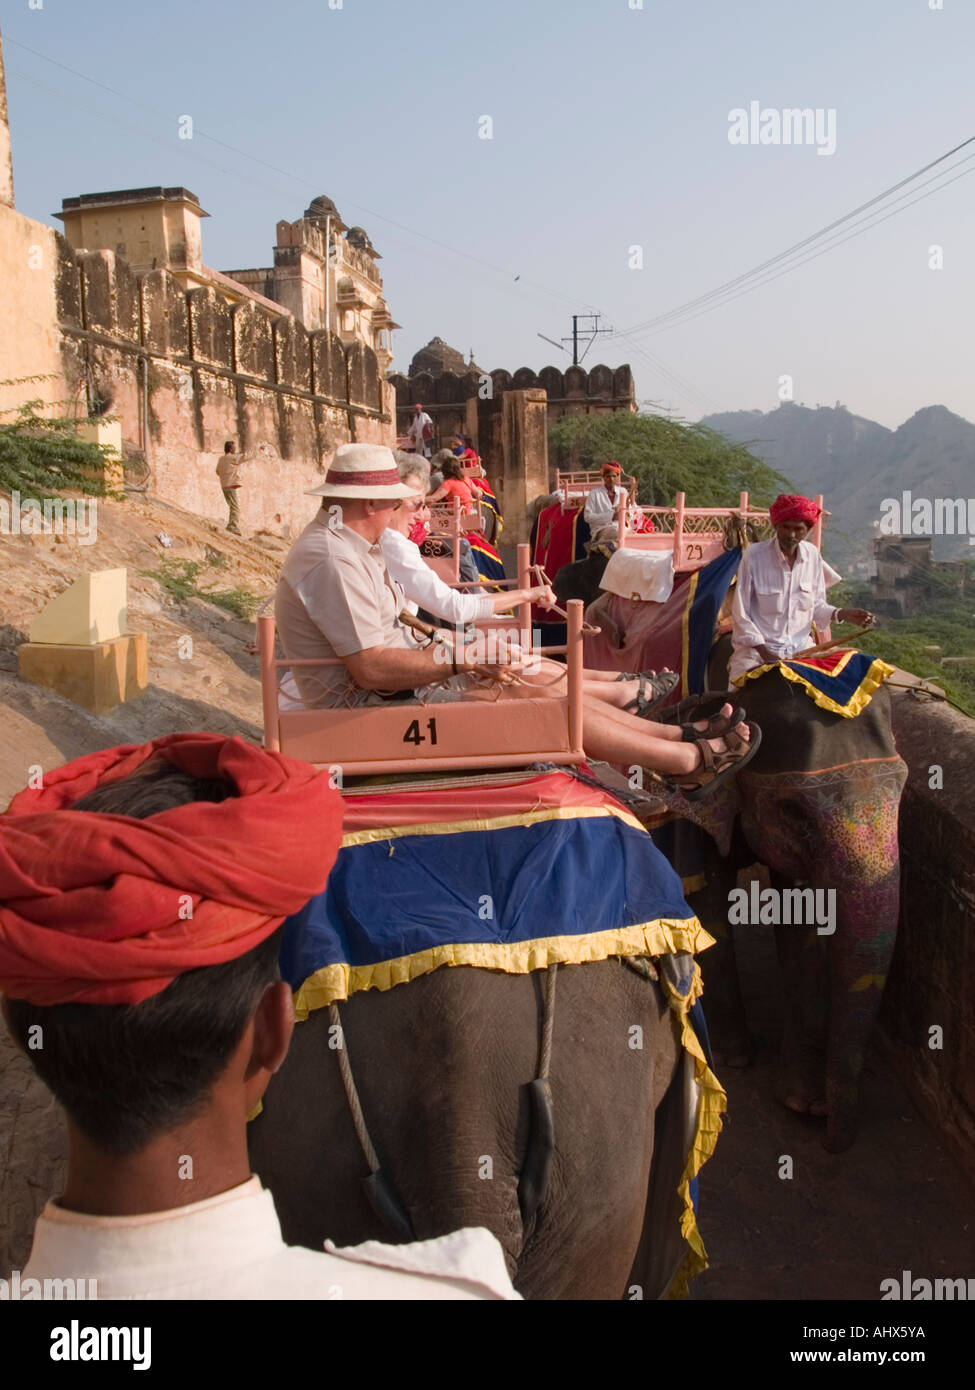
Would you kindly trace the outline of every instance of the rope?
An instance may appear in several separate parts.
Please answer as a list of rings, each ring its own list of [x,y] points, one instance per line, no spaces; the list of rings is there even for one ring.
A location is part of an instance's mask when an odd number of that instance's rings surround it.
[[[555,999],[558,963],[553,963],[548,966],[547,975],[543,1024],[538,1072],[538,1079],[544,1080],[548,1078],[551,1060],[555,1010]]]
[[[552,588],[552,583],[542,565],[536,564],[531,566],[531,572],[535,574],[537,583]],[[566,610],[556,604],[552,604],[547,607],[546,611],[554,613],[567,620],[569,615]],[[583,621],[582,628],[583,635],[598,635],[601,629]]]
[[[340,1029],[340,1038],[341,1046],[337,1048],[339,1068],[349,1108],[358,1140],[370,1172],[375,1174],[380,1168],[378,1156],[371,1141],[353,1076],[337,1004],[331,1003],[328,1011],[331,1025]]]
[[[540,772],[559,772],[572,777],[589,787],[613,798],[625,808],[634,809],[639,806],[645,807],[647,802],[653,799],[652,794],[646,790],[638,794],[628,789],[609,787],[595,777],[576,766],[539,763],[530,765],[530,770]],[[648,769],[644,769],[651,780],[658,783],[666,791],[666,784],[660,776]]]

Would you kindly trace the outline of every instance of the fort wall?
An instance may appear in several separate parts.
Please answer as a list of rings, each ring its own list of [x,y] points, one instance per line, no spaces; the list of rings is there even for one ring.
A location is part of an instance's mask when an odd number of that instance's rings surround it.
[[[326,329],[311,333],[287,313],[275,317],[253,302],[228,303],[211,287],[184,289],[170,271],[156,270],[139,275],[113,251],[74,252],[60,236],[34,223],[49,238],[56,267],[49,293],[45,344],[53,343],[64,390],[82,415],[89,409],[118,418],[130,481],[144,485],[151,493],[199,515],[222,521],[227,510],[214,469],[226,440],[233,439],[243,460],[239,498],[243,528],[294,534],[312,514],[316,504],[303,491],[320,483],[332,451],[346,441],[393,443],[395,391],[380,375],[375,351],[358,340],[346,347]],[[23,271],[11,280],[20,286]]]
[[[43,378],[18,385],[0,386],[0,410],[4,421],[12,420],[11,411],[27,399],[40,399],[52,406],[66,396],[59,347],[60,342],[55,289],[59,239],[55,231],[18,213],[14,208],[0,201],[0,282],[3,288],[0,298],[0,382],[35,377]]]
[[[588,371],[575,365],[562,371],[555,367],[544,367],[537,373],[526,366],[511,372],[499,368],[483,376],[472,372],[461,374],[446,371],[442,373],[391,374],[389,380],[396,390],[397,434],[404,434],[409,425],[415,403],[421,403],[434,422],[438,443],[446,445],[451,433],[469,433],[476,437],[477,446],[489,477],[499,476],[504,469],[503,448],[502,401],[505,392],[543,389],[547,395],[547,421],[549,425],[568,414],[607,414],[617,410],[636,411],[634,378],[628,365],[612,369],[598,364]]]

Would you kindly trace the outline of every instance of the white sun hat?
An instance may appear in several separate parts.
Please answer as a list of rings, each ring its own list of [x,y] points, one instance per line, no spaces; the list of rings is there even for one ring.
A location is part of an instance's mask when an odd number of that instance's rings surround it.
[[[315,489],[307,490],[305,495],[342,497],[350,499],[399,499],[416,496],[416,492],[401,482],[394,453],[387,446],[354,443],[340,446],[336,451],[331,462],[324,482]]]

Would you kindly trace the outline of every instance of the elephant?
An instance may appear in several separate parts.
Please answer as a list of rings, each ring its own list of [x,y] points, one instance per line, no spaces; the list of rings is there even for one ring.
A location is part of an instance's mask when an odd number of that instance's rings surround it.
[[[587,607],[598,597],[602,578],[611,555],[617,548],[616,542],[610,541],[590,542],[586,543],[586,557],[566,564],[558,570],[553,580],[553,588],[559,602],[563,607],[571,599],[581,599]]]
[[[336,1038],[347,1053],[371,1141],[408,1226],[397,1238],[424,1240],[463,1226],[485,1226],[500,1240],[515,1286],[526,1299],[659,1298],[686,1261],[678,1186],[687,1153],[684,1053],[676,1020],[645,962],[641,973],[619,957],[559,967],[549,1081],[556,1140],[537,1211],[526,1215],[518,1178],[537,1139],[529,1081],[536,1075],[545,973],[511,974],[466,966],[443,967],[386,991],[361,991],[341,1004],[340,1032],[322,1007],[297,1024],[289,1055],[265,1096],[263,1113],[248,1127],[251,1164],[274,1194],[286,1241],[318,1249],[326,1236],[339,1245],[396,1238],[394,1218],[382,1221],[363,1184],[368,1171],[343,1087]],[[693,958],[681,953],[663,960],[688,967]],[[642,1028],[642,1047],[632,1047],[634,1024]]]
[[[734,930],[727,920],[736,867],[757,859],[769,868],[775,887],[801,882],[814,890],[835,891],[834,925],[776,925],[776,937],[786,1008],[778,1086],[779,1098],[792,1110],[826,1117],[825,1147],[839,1153],[855,1141],[861,1073],[893,951],[899,911],[898,807],[908,770],[893,742],[890,694],[882,685],[858,716],[850,718],[817,706],[803,690],[773,671],[728,694],[762,730],[762,747],[735,780],[739,819],[738,853],[722,861],[712,852],[706,887],[687,899],[718,944],[701,961],[715,1055],[737,1065],[747,1061],[750,1049],[735,961]],[[709,684],[719,691],[726,686],[726,654],[718,643],[711,661]]]

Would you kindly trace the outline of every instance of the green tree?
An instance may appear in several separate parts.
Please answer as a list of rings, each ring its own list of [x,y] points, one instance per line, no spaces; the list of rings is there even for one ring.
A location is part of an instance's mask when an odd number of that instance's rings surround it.
[[[83,440],[77,433],[79,421],[73,417],[41,415],[40,410],[49,409],[40,399],[32,399],[5,413],[15,416],[11,421],[0,421],[0,489],[38,497],[70,490],[92,495],[105,495],[106,489],[103,478],[107,447]],[[38,378],[0,381],[0,386],[15,386]]]
[[[766,505],[791,484],[742,445],[703,425],[679,422],[658,415],[617,411],[610,414],[565,416],[548,430],[552,465],[566,471],[598,469],[601,464],[613,459],[638,480],[638,501],[648,505],[668,505],[679,491],[685,491],[689,506],[735,506],[741,491],[748,491],[755,505]]]

